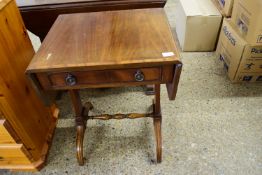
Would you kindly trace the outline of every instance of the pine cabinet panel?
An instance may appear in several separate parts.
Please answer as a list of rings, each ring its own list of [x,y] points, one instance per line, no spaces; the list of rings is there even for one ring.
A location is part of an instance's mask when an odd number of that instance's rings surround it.
[[[25,73],[25,71],[34,54],[34,50],[28,35],[19,11],[14,0],[0,0],[0,168],[3,169],[30,170],[36,170],[44,163],[55,126],[56,126],[57,112],[57,108],[52,104],[47,106],[42,103],[32,86],[32,85]]]

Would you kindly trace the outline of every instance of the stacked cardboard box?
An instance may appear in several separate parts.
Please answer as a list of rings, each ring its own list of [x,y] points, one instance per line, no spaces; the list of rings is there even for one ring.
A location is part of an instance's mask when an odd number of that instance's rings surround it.
[[[239,31],[244,39],[249,43],[256,44],[262,44],[262,0],[236,0],[234,7],[235,9],[232,14],[232,21]]]
[[[227,71],[229,77],[232,82],[262,82],[262,19],[261,21],[262,13],[262,0],[254,0],[250,1],[242,0],[235,0],[234,8],[232,15],[232,19],[225,19],[222,26],[218,44],[217,49],[217,53],[224,66]]]
[[[224,17],[230,17],[232,13],[233,6],[234,0],[212,0],[215,5],[220,12],[223,16]]]
[[[203,0],[199,1],[193,0],[179,0],[175,10],[176,24],[176,31],[180,45],[183,51],[214,51],[216,47],[216,44],[222,19],[221,15],[214,5],[210,0]]]

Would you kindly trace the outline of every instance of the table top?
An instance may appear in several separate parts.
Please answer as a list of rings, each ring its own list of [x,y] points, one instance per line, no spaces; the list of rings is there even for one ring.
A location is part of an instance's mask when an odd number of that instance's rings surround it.
[[[179,56],[164,10],[160,8],[152,9],[137,9],[133,10],[111,11],[86,13],[70,14],[60,15],[51,29],[41,46],[38,52],[36,53],[29,66],[26,72],[41,72],[85,69],[92,70],[100,70],[114,68],[120,68],[142,66],[152,66],[179,63]]]

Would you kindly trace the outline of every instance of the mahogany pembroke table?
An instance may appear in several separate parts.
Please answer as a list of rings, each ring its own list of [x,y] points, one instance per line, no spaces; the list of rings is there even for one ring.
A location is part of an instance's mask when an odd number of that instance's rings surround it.
[[[104,120],[113,119],[122,119],[127,118],[132,119],[144,117],[151,117],[154,122],[156,141],[157,162],[161,162],[162,152],[161,126],[160,87],[161,84],[166,84],[168,95],[170,100],[174,100],[176,95],[182,64],[163,8],[153,8],[151,9],[142,9],[115,11],[70,14],[60,15],[56,21],[27,69],[27,74],[30,76],[41,91],[58,90],[68,90],[72,101],[76,116],[75,120],[77,133],[76,144],[77,159],[80,166],[84,164],[83,151],[83,139],[86,126],[87,119],[100,119]],[[82,105],[79,95],[79,89],[88,88],[114,87],[129,86],[151,85],[153,83],[155,87],[155,96],[152,113],[142,114],[135,113],[110,115],[106,114],[95,116],[84,115],[93,107],[91,103]]]

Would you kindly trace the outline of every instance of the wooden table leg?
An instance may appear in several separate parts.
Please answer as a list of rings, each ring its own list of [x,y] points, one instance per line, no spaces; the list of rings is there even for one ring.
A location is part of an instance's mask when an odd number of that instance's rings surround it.
[[[84,108],[83,108],[79,94],[78,90],[69,90],[69,94],[70,94],[74,110],[75,110],[76,117],[75,119],[77,132],[76,143],[76,154],[79,165],[84,165],[83,148],[83,143],[84,135],[86,127],[86,121],[83,115]]]
[[[154,109],[154,115],[153,122],[154,120],[154,125],[156,140],[156,147],[157,159],[157,163],[160,163],[162,160],[162,144],[161,127],[162,117],[161,113],[160,96],[160,84],[156,84],[155,87],[155,92]]]

